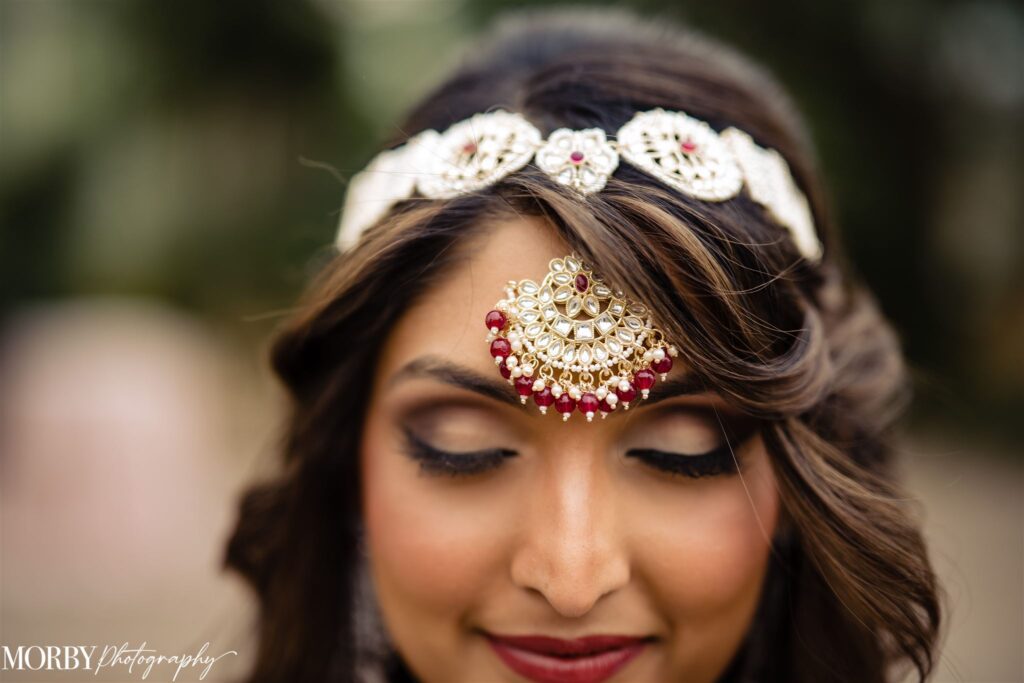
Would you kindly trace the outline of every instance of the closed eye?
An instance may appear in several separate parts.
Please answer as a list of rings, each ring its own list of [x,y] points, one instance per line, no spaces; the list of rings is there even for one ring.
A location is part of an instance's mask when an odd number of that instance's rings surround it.
[[[456,452],[439,449],[417,436],[412,430],[405,428],[405,451],[408,456],[419,463],[422,472],[433,475],[466,476],[482,473],[499,467],[506,459],[517,455],[515,450],[497,448],[463,452]]]
[[[698,478],[734,474],[739,471],[739,463],[735,452],[741,444],[735,441],[727,441],[717,447],[702,454],[686,454],[646,448],[631,449],[625,453],[626,457],[633,457],[654,468],[671,474],[693,478]]]

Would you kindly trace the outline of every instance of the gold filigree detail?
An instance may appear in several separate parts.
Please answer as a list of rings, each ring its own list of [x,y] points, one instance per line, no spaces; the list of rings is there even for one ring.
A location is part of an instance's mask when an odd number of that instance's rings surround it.
[[[603,417],[620,405],[625,409],[639,396],[645,399],[658,373],[664,378],[671,367],[677,349],[665,342],[665,335],[654,323],[646,306],[625,296],[623,292],[610,286],[575,254],[550,260],[548,271],[540,282],[530,279],[508,281],[504,298],[498,301],[487,317],[490,329],[487,339],[496,363],[524,401],[532,397],[543,413],[552,404],[565,420],[577,407],[590,421],[597,412]]]

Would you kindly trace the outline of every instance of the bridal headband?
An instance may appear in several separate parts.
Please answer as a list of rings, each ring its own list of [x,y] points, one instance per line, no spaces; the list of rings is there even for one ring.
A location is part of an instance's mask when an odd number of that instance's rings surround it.
[[[610,140],[603,129],[556,129],[545,140],[539,130],[520,114],[501,110],[476,114],[452,125],[442,133],[427,129],[396,148],[380,152],[365,169],[350,180],[335,246],[343,252],[356,243],[363,232],[384,217],[395,204],[418,194],[427,199],[448,199],[480,190],[494,184],[533,161],[538,168],[583,197],[599,192],[623,159],[677,191],[703,201],[719,202],[735,198],[745,185],[751,198],[765,208],[773,220],[786,229],[804,258],[816,262],[823,255],[806,197],[796,186],[786,162],[776,150],[759,147],[748,134],[731,126],[718,133],[707,123],[683,113],[658,109],[636,113]]]
[[[814,262],[823,255],[807,200],[796,186],[786,162],[777,151],[759,147],[747,133],[731,127],[717,133],[711,126],[684,113],[657,109],[638,113],[609,139],[603,129],[557,129],[546,138],[522,115],[501,110],[473,115],[441,132],[426,129],[399,147],[381,152],[350,183],[335,245],[341,252],[353,246],[365,230],[382,219],[395,204],[417,194],[428,199],[447,199],[485,189],[530,163],[584,198],[601,190],[622,159],[677,191],[703,201],[720,202],[736,197],[743,187],[789,234],[802,256]],[[648,308],[611,286],[576,254],[553,259],[542,278],[507,281],[504,295],[484,317],[490,354],[502,375],[513,387],[524,405],[530,397],[543,414],[552,405],[565,421],[578,409],[589,421],[646,398],[658,379],[665,380],[679,351],[655,324]]]

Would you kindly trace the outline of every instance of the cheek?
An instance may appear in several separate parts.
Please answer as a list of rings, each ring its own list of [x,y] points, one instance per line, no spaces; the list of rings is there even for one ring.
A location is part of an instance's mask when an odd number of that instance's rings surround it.
[[[762,451],[750,453],[742,475],[678,484],[670,482],[651,491],[643,503],[645,514],[634,519],[644,541],[637,550],[637,567],[658,593],[662,607],[679,627],[711,627],[716,623],[727,629],[745,628],[757,601],[778,514],[777,490],[767,457]]]
[[[379,443],[368,435],[363,453],[363,483],[364,517],[377,593],[385,614],[397,629],[405,622],[455,625],[479,597],[489,577],[500,576],[500,555],[495,537],[486,530],[501,528],[499,520],[488,518],[495,514],[495,507],[488,506],[483,486],[463,487],[453,480],[421,475],[417,465],[388,445]]]

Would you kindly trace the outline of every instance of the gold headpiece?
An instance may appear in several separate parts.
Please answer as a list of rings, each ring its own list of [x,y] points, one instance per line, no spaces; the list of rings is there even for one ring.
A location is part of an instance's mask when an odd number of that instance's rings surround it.
[[[620,405],[626,410],[638,395],[646,399],[658,373],[664,381],[678,350],[667,343],[661,330],[654,326],[646,306],[626,299],[622,291],[612,289],[575,254],[550,260],[549,271],[540,283],[529,279],[508,282],[505,295],[485,317],[491,354],[503,377],[513,384],[523,404],[531,397],[543,414],[552,404],[566,421],[577,407],[590,422],[597,412],[604,417]]]

